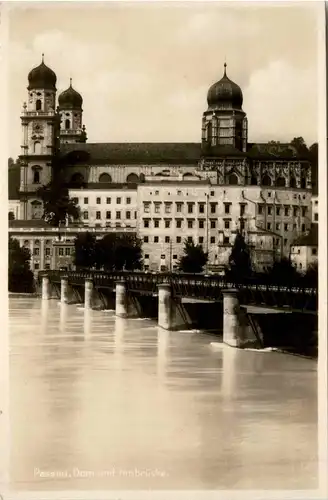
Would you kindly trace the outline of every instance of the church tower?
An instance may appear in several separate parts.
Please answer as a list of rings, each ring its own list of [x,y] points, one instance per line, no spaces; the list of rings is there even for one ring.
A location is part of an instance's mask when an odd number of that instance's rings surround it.
[[[202,145],[203,149],[208,151],[218,146],[229,145],[241,151],[245,152],[247,148],[248,131],[248,127],[246,115],[242,109],[243,97],[240,87],[228,78],[226,70],[227,65],[224,63],[224,74],[221,80],[213,84],[208,91],[207,97],[208,109],[203,113],[202,124]]]
[[[21,117],[22,129],[22,140],[20,161],[21,165],[20,180],[20,196],[21,202],[20,219],[40,219],[43,213],[42,203],[37,197],[36,192],[39,187],[50,182],[51,178],[53,154],[55,154],[56,140],[58,118],[55,110],[56,104],[56,75],[44,62],[44,55],[42,55],[42,61],[39,66],[31,70],[28,76],[28,100],[24,103]]]
[[[85,125],[82,126],[82,114],[83,112],[82,107],[83,101],[82,97],[72,86],[72,79],[70,79],[70,84],[69,88],[60,94],[58,100],[58,109],[61,121],[60,128],[60,144],[71,143],[77,143],[86,142],[87,137],[86,136]]]

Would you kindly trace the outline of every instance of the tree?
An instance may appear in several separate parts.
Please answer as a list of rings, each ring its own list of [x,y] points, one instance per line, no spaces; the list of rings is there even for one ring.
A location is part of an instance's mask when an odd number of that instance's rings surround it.
[[[188,273],[201,273],[208,260],[208,254],[204,252],[204,251],[201,245],[197,245],[192,241],[185,240],[184,245],[183,254],[179,260],[178,264],[178,268],[182,271]]]
[[[61,182],[57,182],[54,180],[38,189],[37,194],[43,202],[43,206],[44,210],[43,215],[43,219],[50,225],[56,227],[60,227],[61,224],[65,224],[68,219],[78,220],[80,216],[80,211],[74,200],[70,199],[68,188],[64,186]]]
[[[142,244],[140,239],[133,234],[125,233],[118,234],[116,233],[109,233],[96,243],[96,253],[97,267],[99,267],[110,271],[114,270],[118,271],[123,270],[134,270],[142,268]]]
[[[286,285],[291,285],[295,284],[300,280],[300,276],[296,269],[288,258],[283,257],[280,261],[276,261],[268,272],[267,276],[268,276],[268,282]]]
[[[311,265],[308,268],[304,276],[304,282],[305,286],[314,287],[315,289],[318,285],[318,262],[316,262]]]
[[[25,293],[32,292],[34,288],[34,279],[32,271],[30,269],[30,253],[29,249],[20,246],[18,240],[14,239],[10,236],[8,246],[8,254],[9,258],[8,267],[8,287],[10,292],[23,292]]]
[[[244,236],[238,231],[236,235],[229,259],[229,263],[228,268],[226,273],[227,277],[237,280],[241,280],[248,277],[252,276],[252,264],[250,252],[249,248],[245,241]]]
[[[75,249],[74,254],[74,263],[77,268],[86,268],[90,269],[96,266],[96,237],[92,234],[88,232],[79,234],[75,239],[74,244]]]
[[[291,141],[291,145],[296,149],[297,153],[305,158],[308,158],[309,156],[309,151],[307,146],[303,138],[301,137],[296,137]]]

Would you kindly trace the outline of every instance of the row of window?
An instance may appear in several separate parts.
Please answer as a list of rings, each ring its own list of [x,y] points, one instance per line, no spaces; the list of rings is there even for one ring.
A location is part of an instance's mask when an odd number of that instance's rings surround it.
[[[306,216],[307,211],[307,207],[289,206],[285,206],[283,210],[281,206],[276,206],[276,208],[275,212],[277,216],[281,216],[282,214],[285,216],[290,216],[291,210],[292,208],[292,214],[295,218],[296,217],[301,213],[302,217]],[[267,207],[267,215],[273,215],[274,211],[274,206],[272,205],[258,205],[258,214],[260,215],[264,215],[265,213],[265,207]]]
[[[153,236],[153,243],[164,243],[169,244],[174,242],[173,238],[168,237],[170,236],[165,236],[163,239],[158,236]],[[183,243],[186,239],[189,242],[195,241],[192,236],[185,237],[177,236],[174,241],[179,244]],[[209,244],[218,244],[220,243],[219,239],[214,236],[209,237]],[[226,245],[230,245],[230,236],[224,236],[221,244]],[[198,244],[203,245],[204,243],[204,237],[199,235],[198,240]],[[151,238],[148,236],[144,236],[143,241],[145,243],[151,243]],[[279,245],[280,241],[280,238],[276,238],[272,241],[274,241],[275,245]],[[285,247],[288,243],[288,239],[284,237],[283,242]],[[260,245],[263,246],[263,241],[260,241]]]
[[[88,197],[84,197],[83,199],[83,203],[84,205],[88,205],[89,203],[89,199]],[[116,204],[122,204],[123,197],[117,197],[116,200]],[[102,204],[102,199],[101,197],[97,197],[96,200],[96,204],[98,204],[98,205]],[[131,204],[131,197],[127,197],[124,203],[128,205]],[[110,197],[106,197],[106,204],[111,204],[112,202],[112,198]],[[75,197],[71,199],[77,204],[79,203],[79,199],[76,197]]]
[[[297,230],[297,225],[295,222],[293,225],[285,223],[286,224],[276,223],[275,227],[271,222],[267,222],[267,230],[273,230],[274,226],[276,231],[281,231],[282,228],[284,231]],[[187,219],[187,229],[193,229],[196,227],[195,223],[196,221],[192,219]],[[175,227],[178,229],[183,229],[185,225],[182,223],[185,222],[181,219],[177,219],[175,222]],[[209,229],[217,229],[217,220],[213,219],[209,221]],[[206,229],[206,219],[203,220],[198,220],[198,229]],[[164,228],[169,230],[172,226],[172,220],[166,219],[164,222]],[[144,228],[150,229],[151,219],[143,219],[143,224]],[[153,228],[160,228],[161,219],[153,219]],[[231,220],[224,220],[224,229],[231,229]],[[240,219],[239,224],[241,229],[245,229],[245,221]],[[304,222],[301,226],[302,233],[306,228]]]
[[[64,255],[68,256],[71,255],[71,248],[67,247],[63,248],[64,247],[59,247],[58,252],[60,256]],[[40,247],[39,249],[38,247],[33,249],[33,255],[36,256],[40,256]],[[50,256],[51,254],[51,249],[47,247],[46,249],[45,247],[45,256]]]
[[[130,211],[126,211],[125,214],[125,219],[129,220],[132,219],[133,214],[135,220],[137,217],[137,213],[135,210],[134,214]],[[122,211],[116,211],[115,213],[115,217],[113,217],[114,218],[120,220],[122,219],[121,214],[122,216]],[[100,211],[96,211],[96,219],[101,221],[102,217],[102,212]],[[112,211],[106,211],[106,217],[104,217],[108,220],[112,219]],[[83,215],[83,219],[88,221],[89,217],[89,212],[84,210]]]

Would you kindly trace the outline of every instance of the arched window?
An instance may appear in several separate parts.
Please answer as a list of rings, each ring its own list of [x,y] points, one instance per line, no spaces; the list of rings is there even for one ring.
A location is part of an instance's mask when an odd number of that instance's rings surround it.
[[[193,177],[193,174],[188,172],[184,174],[183,173],[183,178],[188,177]]]
[[[209,143],[212,139],[212,124],[210,121],[207,125],[206,130],[206,139]]]
[[[42,107],[42,103],[40,99],[37,99],[36,102],[36,111],[40,111]]]
[[[41,219],[42,217],[42,203],[36,200],[31,203],[32,214],[31,212],[32,217],[30,218],[35,219]]]
[[[102,173],[99,177],[99,182],[104,183],[111,183],[112,181],[112,180],[111,176],[107,173]]]
[[[137,174],[133,173],[132,173],[127,176],[127,182],[130,183],[137,183],[139,182],[139,178]]]
[[[279,187],[285,187],[286,185],[286,179],[283,177],[278,177],[276,181],[276,186]]]
[[[237,175],[234,173],[233,173],[229,175],[228,180],[228,184],[231,185],[238,185],[239,183],[239,181]]]
[[[65,121],[65,129],[68,130],[70,129],[70,121],[71,120],[67,119]]]
[[[301,189],[305,189],[306,187],[306,179],[307,178],[303,177],[301,179]]]
[[[264,186],[271,186],[272,182],[270,177],[266,174],[262,177],[261,184]]]
[[[36,245],[34,246],[39,246],[40,244],[40,240],[36,239],[38,240],[35,240],[34,244]]]
[[[39,170],[35,170],[33,176],[33,183],[35,184],[39,184],[40,182],[40,172]]]
[[[73,174],[71,178],[71,182],[76,184],[80,184],[84,182],[84,178],[82,174],[77,172]]]
[[[15,217],[14,212],[10,211],[8,214],[8,220],[15,220]]]
[[[41,143],[38,141],[37,140],[34,144],[34,154],[40,155],[41,153]]]
[[[297,187],[296,178],[293,176],[291,176],[290,181],[290,186],[291,188],[295,188]]]
[[[253,175],[254,176],[251,176],[250,184],[254,186],[256,186],[258,182],[257,179],[257,177]]]

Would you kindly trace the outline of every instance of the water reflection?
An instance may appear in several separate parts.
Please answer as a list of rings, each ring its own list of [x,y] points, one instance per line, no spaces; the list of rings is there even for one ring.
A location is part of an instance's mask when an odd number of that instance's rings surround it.
[[[313,361],[271,353],[256,353],[225,347],[214,351],[210,346],[213,337],[191,332],[168,332],[159,328],[153,322],[115,318],[112,312],[87,310],[54,301],[21,301],[10,299],[11,381],[11,479],[14,487],[24,489],[135,489],[280,488],[304,489],[316,487],[316,365]],[[70,472],[71,477],[46,479],[34,474],[34,468]],[[94,472],[94,477],[78,477],[71,473],[75,468]],[[141,475],[144,469],[156,471],[153,476]],[[26,317],[33,306],[33,311],[26,326]],[[115,471],[100,477],[98,472]],[[43,335],[37,334],[40,323]]]

